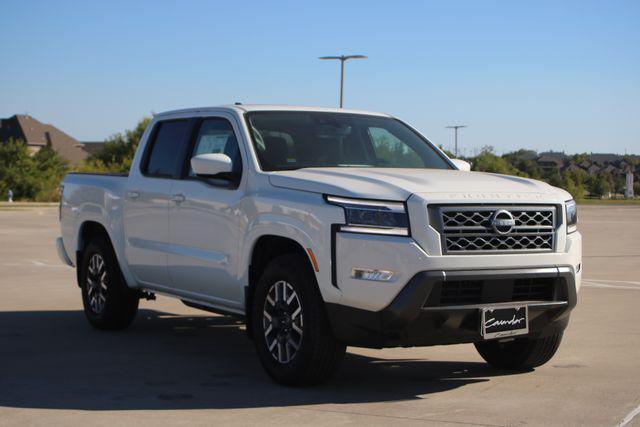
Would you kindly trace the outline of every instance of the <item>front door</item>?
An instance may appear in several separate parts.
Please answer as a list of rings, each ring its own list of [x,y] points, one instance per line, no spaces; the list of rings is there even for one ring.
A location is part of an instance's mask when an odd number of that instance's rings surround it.
[[[168,258],[169,272],[174,288],[186,297],[208,302],[220,307],[235,310],[242,309],[244,290],[239,280],[237,267],[239,243],[242,238],[241,224],[244,219],[239,208],[244,192],[241,184],[242,170],[242,160],[236,135],[230,118],[218,117],[207,117],[199,122],[189,158],[204,153],[224,153],[233,160],[233,176],[204,178],[196,177],[190,167],[186,164],[182,179],[175,182],[172,189],[172,199],[169,209],[169,237],[171,248]]]
[[[173,120],[156,123],[147,144],[140,170],[131,170],[125,194],[124,210],[125,252],[128,263],[138,282],[153,287],[168,288],[171,284],[167,268],[167,262],[169,246],[169,235],[168,230],[170,197],[174,179],[179,176],[181,164],[179,153],[183,153],[189,126],[188,120]]]

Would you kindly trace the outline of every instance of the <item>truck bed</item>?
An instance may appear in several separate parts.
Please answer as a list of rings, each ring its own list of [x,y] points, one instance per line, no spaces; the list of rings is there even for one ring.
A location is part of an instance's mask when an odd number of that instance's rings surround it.
[[[90,221],[100,224],[108,231],[113,240],[114,248],[120,258],[123,232],[122,223],[123,200],[126,185],[128,181],[128,174],[122,174],[68,173],[63,182],[63,194],[61,200],[60,213],[61,227],[64,247],[68,254],[75,254],[81,230],[81,222]]]

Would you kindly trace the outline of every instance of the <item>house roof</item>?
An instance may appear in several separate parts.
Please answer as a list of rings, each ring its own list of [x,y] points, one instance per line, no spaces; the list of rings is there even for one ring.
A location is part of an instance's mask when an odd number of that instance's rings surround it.
[[[544,157],[548,159],[552,158],[562,160],[562,161],[566,160],[570,157],[563,152],[559,152],[549,151],[547,152],[543,152],[539,153],[539,157]]]
[[[103,149],[105,145],[105,142],[101,141],[83,141],[82,143],[82,147],[88,154],[89,155],[94,155]]]
[[[565,169],[571,172],[583,171],[585,170],[578,165],[572,163]]]
[[[28,115],[15,115],[5,119],[0,119],[0,142],[5,142],[12,138],[16,140],[22,140],[29,146],[40,147],[50,143],[52,148],[70,163],[75,164],[84,159],[88,156],[88,152],[83,149],[82,145],[74,138],[55,127],[49,124],[45,124]]]
[[[603,164],[610,163],[614,163],[623,158],[621,155],[608,153],[603,153],[593,154],[593,153],[588,155],[589,160],[593,162],[597,162]]]
[[[586,169],[592,164],[588,161],[586,160],[582,162],[578,165],[584,169]]]
[[[539,164],[544,163],[552,163],[559,167],[563,166],[565,162],[565,159],[560,157],[548,154],[542,154],[544,155],[540,155],[537,159],[537,163]]]

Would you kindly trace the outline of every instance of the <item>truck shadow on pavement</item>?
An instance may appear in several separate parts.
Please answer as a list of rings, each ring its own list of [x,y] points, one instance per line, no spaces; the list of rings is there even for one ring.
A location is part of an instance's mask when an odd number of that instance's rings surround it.
[[[483,363],[377,359],[348,353],[340,370],[330,383],[310,388],[286,388],[273,383],[260,366],[251,341],[247,339],[241,323],[231,318],[215,316],[181,316],[150,310],[141,310],[131,328],[125,331],[109,332],[93,330],[85,320],[82,311],[46,311],[0,312],[0,407],[105,410],[242,408],[307,405],[333,403],[355,403],[420,399],[422,395],[450,390],[472,383],[489,381],[488,377],[502,375]]]

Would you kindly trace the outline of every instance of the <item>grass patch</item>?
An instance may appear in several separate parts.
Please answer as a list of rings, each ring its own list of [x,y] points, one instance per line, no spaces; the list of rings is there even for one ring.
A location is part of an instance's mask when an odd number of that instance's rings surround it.
[[[639,197],[634,199],[581,199],[576,201],[580,205],[612,205],[627,206],[625,205],[634,206],[640,206],[640,201]]]
[[[0,202],[0,210],[18,210],[22,209],[43,208],[53,208],[58,207],[58,203],[33,202],[25,202],[21,201],[19,202],[15,202],[11,203],[5,202]]]

